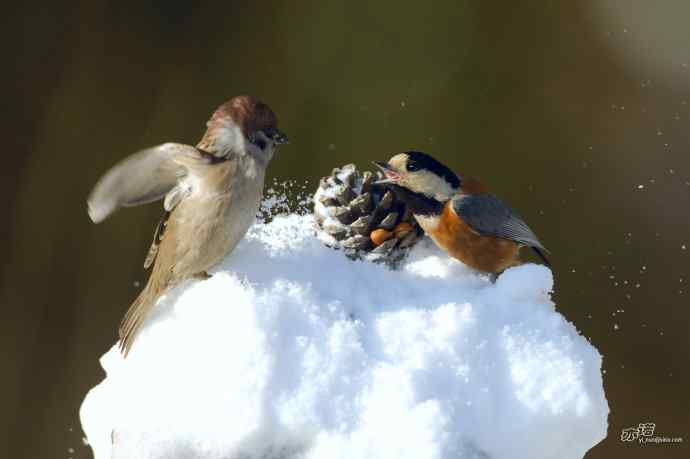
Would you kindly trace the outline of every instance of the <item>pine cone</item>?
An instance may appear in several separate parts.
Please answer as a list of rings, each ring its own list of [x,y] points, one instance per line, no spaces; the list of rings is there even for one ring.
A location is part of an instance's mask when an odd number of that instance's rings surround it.
[[[352,259],[362,258],[395,266],[420,238],[423,233],[410,212],[406,211],[404,203],[395,197],[394,193],[384,187],[373,184],[381,175],[367,171],[360,173],[352,163],[340,168],[335,168],[330,176],[322,178],[314,197],[314,215],[319,239],[330,247],[341,249]]]

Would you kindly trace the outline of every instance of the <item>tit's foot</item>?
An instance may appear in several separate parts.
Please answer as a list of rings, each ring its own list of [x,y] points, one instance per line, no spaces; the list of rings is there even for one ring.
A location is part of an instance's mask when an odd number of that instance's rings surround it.
[[[201,271],[201,272],[195,274],[193,277],[197,279],[204,280],[211,278],[212,276],[205,271]]]

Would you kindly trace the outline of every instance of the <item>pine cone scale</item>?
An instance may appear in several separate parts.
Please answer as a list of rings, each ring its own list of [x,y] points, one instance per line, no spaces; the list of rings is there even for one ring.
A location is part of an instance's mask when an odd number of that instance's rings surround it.
[[[374,182],[383,176],[367,171],[360,173],[353,164],[333,169],[331,175],[320,180],[314,199],[314,219],[320,240],[332,247],[342,249],[349,258],[362,258],[377,262],[384,262],[394,267],[420,238],[423,233],[411,214],[402,201],[398,200],[392,192]]]

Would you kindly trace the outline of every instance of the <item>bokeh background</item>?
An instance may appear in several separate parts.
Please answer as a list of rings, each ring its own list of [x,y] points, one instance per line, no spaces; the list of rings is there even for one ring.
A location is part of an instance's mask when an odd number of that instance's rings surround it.
[[[0,228],[0,306],[1,395],[0,456],[18,458],[87,458],[91,452],[83,443],[77,412],[84,394],[104,376],[97,360],[116,340],[116,325],[146,276],[141,265],[161,208],[156,204],[124,211],[99,226],[89,223],[84,199],[100,174],[121,157],[140,148],[170,140],[196,143],[212,110],[225,99],[243,92],[260,96],[276,110],[292,144],[281,149],[270,168],[270,178],[308,180],[313,185],[332,168],[352,161],[365,168],[369,162],[412,147],[429,151],[457,170],[481,177],[527,219],[553,254],[557,308],[603,353],[606,391],[611,410],[608,438],[588,453],[587,458],[690,458],[690,267],[690,104],[690,3],[685,1],[607,0],[509,2],[456,0],[427,2],[378,1],[218,2],[93,0],[80,2],[32,2],[4,7],[3,29],[3,166],[0,170],[0,205],[5,217]],[[621,429],[655,421],[657,435],[683,437],[683,445],[644,446],[620,442]]]

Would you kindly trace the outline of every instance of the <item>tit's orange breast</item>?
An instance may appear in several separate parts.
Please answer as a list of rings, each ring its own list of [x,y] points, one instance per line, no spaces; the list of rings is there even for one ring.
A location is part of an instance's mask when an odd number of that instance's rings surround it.
[[[443,211],[435,228],[429,232],[429,236],[433,239],[435,243],[453,257],[473,268],[487,273],[499,273],[510,267],[520,263],[518,259],[519,245],[512,241],[491,236],[480,235],[476,232],[456,214],[452,207],[452,203],[448,202],[444,207]]]

